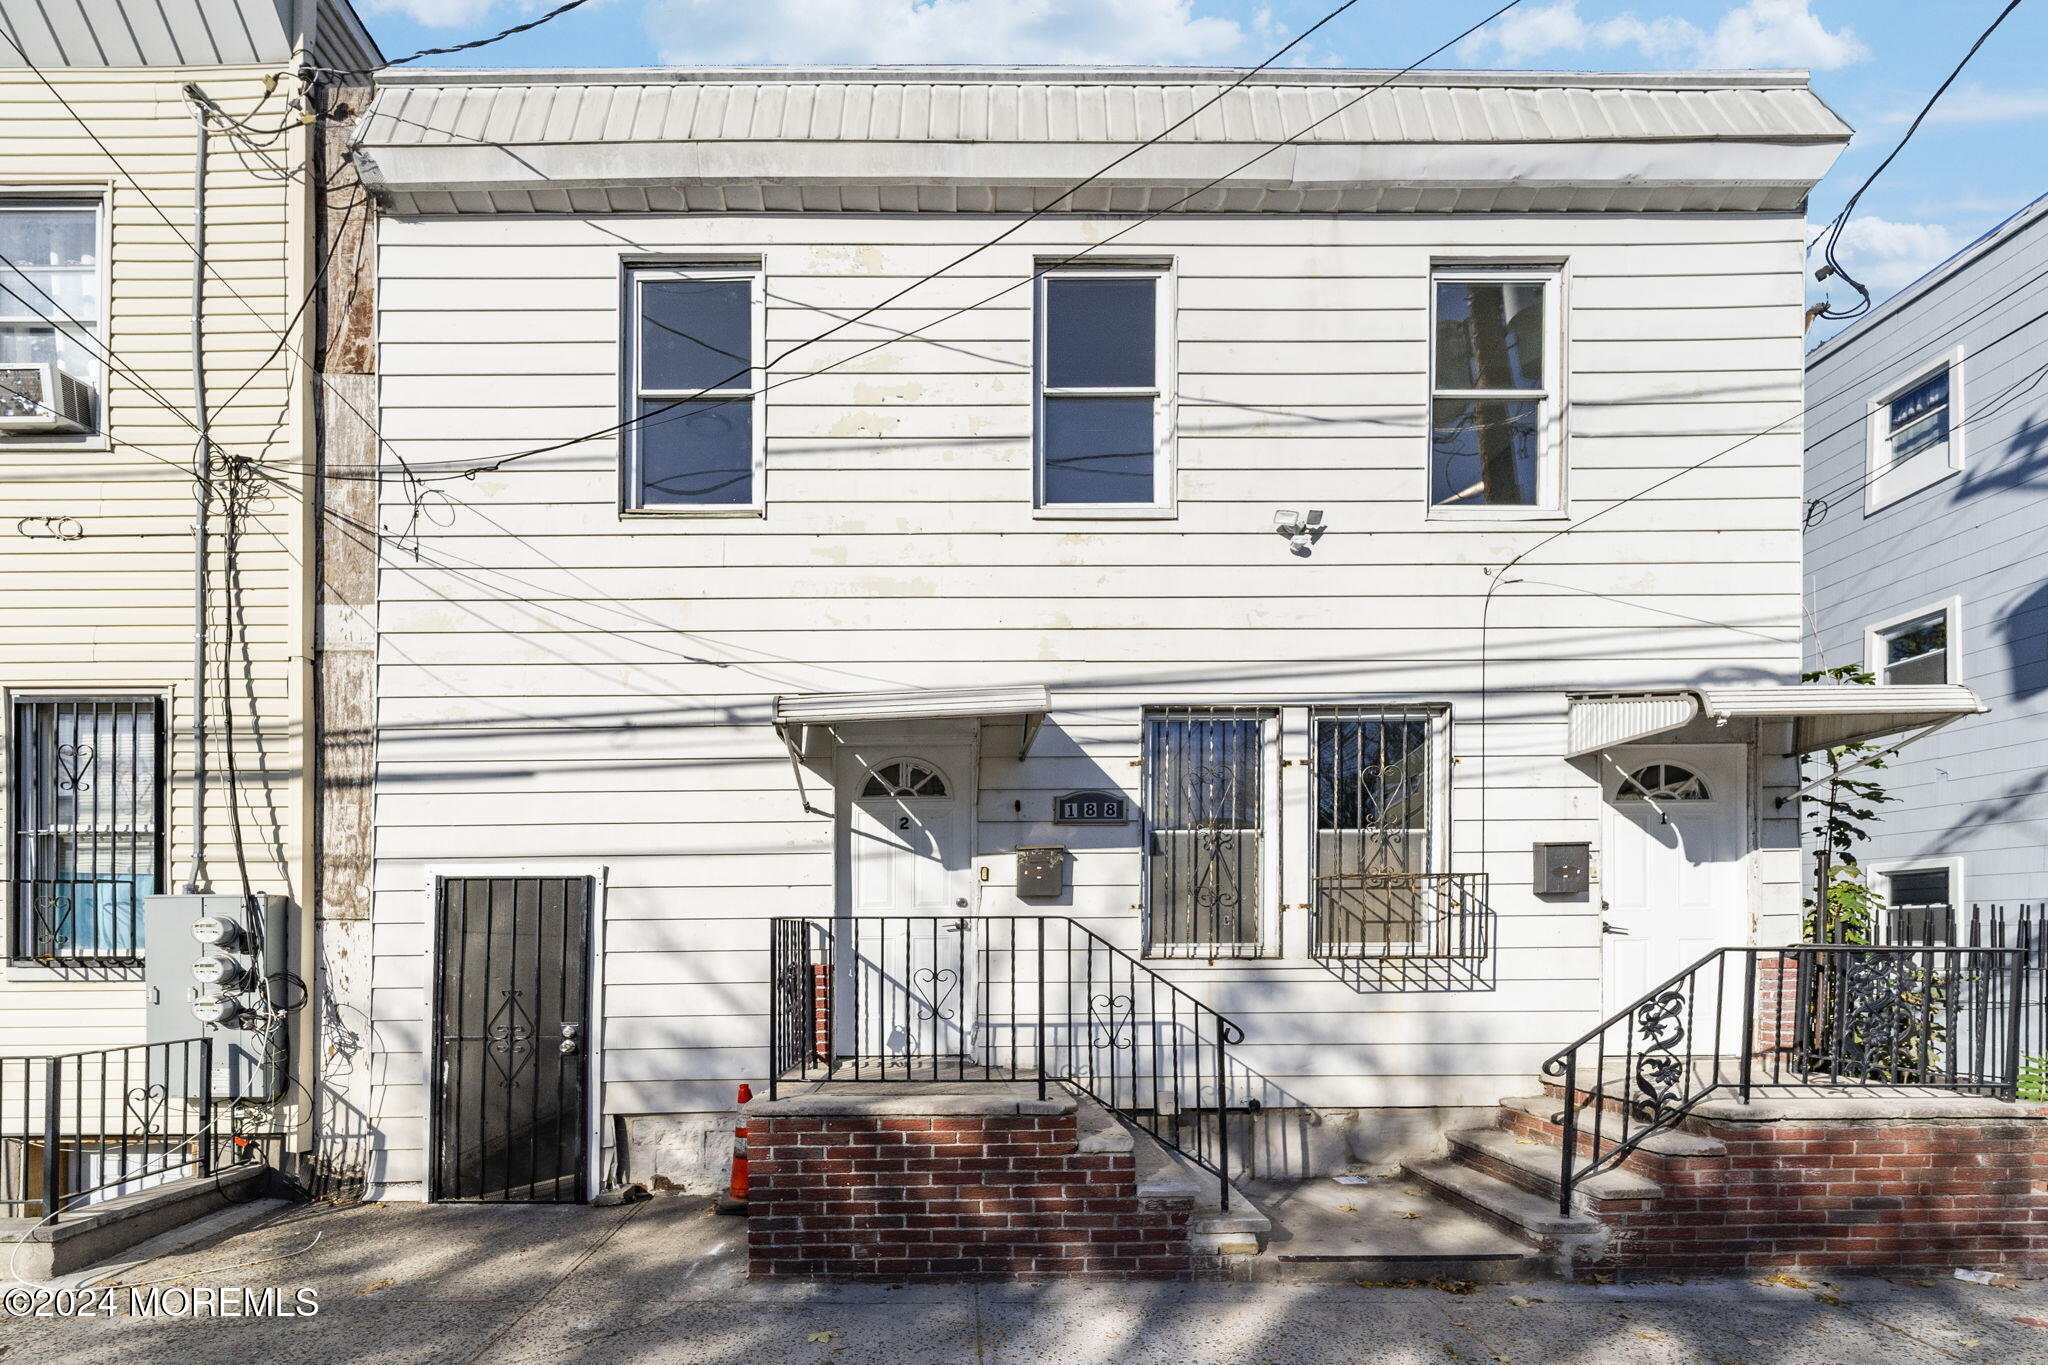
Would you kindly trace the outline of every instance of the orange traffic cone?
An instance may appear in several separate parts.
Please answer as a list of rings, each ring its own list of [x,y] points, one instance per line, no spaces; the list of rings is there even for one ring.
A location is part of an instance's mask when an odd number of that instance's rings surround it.
[[[734,1134],[734,1148],[728,1192],[718,1205],[719,1213],[745,1214],[748,1206],[749,1174],[747,1143],[748,1130],[743,1117]],[[752,1099],[751,1087],[743,1082],[738,1088],[737,1099],[742,1107]]]

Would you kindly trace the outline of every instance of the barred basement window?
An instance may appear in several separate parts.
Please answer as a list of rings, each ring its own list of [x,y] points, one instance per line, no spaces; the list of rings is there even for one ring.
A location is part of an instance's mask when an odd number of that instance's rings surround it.
[[[12,783],[13,958],[37,962],[131,964],[141,958],[140,915],[142,897],[158,892],[162,865],[162,701],[153,697],[52,696],[16,699],[12,715],[11,779]]]
[[[1154,955],[1191,957],[1258,956],[1266,949],[1267,901],[1275,888],[1269,834],[1277,758],[1273,741],[1274,713],[1241,708],[1177,707],[1147,713],[1145,724],[1147,950]]]

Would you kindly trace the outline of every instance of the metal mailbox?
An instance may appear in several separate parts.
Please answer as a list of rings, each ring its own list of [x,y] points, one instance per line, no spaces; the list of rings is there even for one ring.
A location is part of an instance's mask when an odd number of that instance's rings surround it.
[[[1064,893],[1067,850],[1064,846],[1019,846],[1015,848],[1016,862],[1016,890],[1019,897],[1030,898],[1056,897]]]

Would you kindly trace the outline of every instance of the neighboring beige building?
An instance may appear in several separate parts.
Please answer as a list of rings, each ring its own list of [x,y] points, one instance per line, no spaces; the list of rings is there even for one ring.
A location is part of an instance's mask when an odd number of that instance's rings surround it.
[[[308,901],[311,606],[312,365],[316,340],[315,125],[306,115],[380,60],[360,21],[339,0],[235,0],[144,5],[125,0],[0,0],[0,597],[0,753],[6,790],[7,960],[0,974],[0,1057],[131,1046],[145,1037],[140,900],[156,889],[256,890]],[[211,437],[203,785],[195,761],[195,469],[202,421]],[[203,390],[194,393],[194,330],[203,346]],[[203,215],[194,211],[203,126]]]

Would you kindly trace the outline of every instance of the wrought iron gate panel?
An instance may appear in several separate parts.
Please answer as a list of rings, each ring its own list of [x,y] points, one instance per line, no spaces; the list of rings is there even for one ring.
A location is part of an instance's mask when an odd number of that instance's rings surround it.
[[[593,887],[589,878],[468,877],[442,879],[437,896],[436,1070],[432,1196],[450,1201],[577,1202],[582,1199],[587,1152],[589,929]]]

